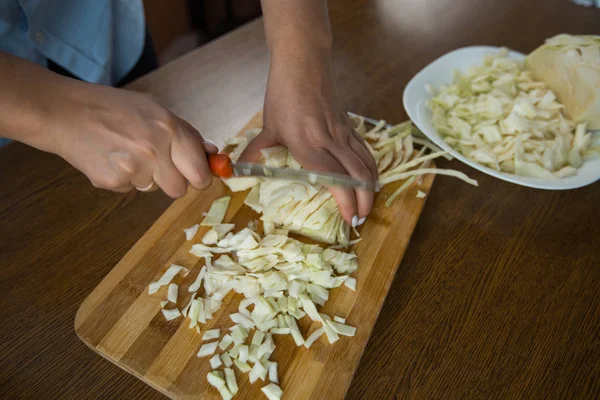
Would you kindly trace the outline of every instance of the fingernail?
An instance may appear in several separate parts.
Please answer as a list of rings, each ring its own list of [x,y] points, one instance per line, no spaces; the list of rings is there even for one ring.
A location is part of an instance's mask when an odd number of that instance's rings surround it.
[[[217,148],[218,150],[218,146],[214,143],[208,140],[204,139],[204,142],[213,146]]]
[[[358,226],[362,225],[366,221],[366,217],[364,217],[358,220]]]
[[[358,227],[358,222],[359,222],[358,218],[355,214],[355,216],[353,216],[351,223],[352,223],[352,227],[355,228],[357,225]]]

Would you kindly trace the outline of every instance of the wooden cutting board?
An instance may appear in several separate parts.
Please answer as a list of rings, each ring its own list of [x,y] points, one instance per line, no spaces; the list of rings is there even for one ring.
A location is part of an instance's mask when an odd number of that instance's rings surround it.
[[[160,301],[166,298],[166,287],[151,297],[147,292],[148,285],[159,278],[171,263],[183,265],[193,270],[186,278],[177,277],[180,288],[178,304],[181,309],[190,299],[187,289],[205,262],[188,253],[192,242],[185,241],[183,229],[199,222],[214,200],[228,193],[228,189],[216,179],[212,186],[204,192],[189,190],[186,196],[174,202],[85,300],[78,310],[75,321],[75,329],[78,335],[91,349],[171,398],[180,399],[219,399],[219,393],[207,383],[206,376],[211,369],[207,358],[197,358],[196,354],[202,342],[201,335],[188,328],[188,320],[181,318],[166,322],[160,310]],[[343,286],[332,290],[323,312],[348,318],[346,323],[358,327],[356,337],[343,337],[331,346],[324,335],[309,349],[296,347],[290,335],[275,335],[276,349],[272,357],[279,365],[279,378],[285,399],[342,399],[347,391],[426,199],[416,198],[417,188],[428,193],[433,181],[433,175],[425,176],[420,187],[412,186],[387,209],[384,204],[385,199],[399,184],[387,187],[377,195],[373,212],[360,230],[363,240],[354,247],[359,259],[359,269],[353,274],[357,279],[357,292]],[[233,194],[225,221],[236,223],[236,232],[258,215],[243,204],[246,192]],[[236,310],[241,295],[229,295],[216,315],[203,329],[226,328],[233,325],[228,316]],[[235,399],[266,398],[259,389],[268,382],[259,381],[251,386],[246,375],[234,367],[240,390]],[[305,318],[298,324],[305,337],[321,325]],[[262,115],[258,113],[243,130],[262,126]],[[203,226],[194,240],[199,241],[207,230]]]

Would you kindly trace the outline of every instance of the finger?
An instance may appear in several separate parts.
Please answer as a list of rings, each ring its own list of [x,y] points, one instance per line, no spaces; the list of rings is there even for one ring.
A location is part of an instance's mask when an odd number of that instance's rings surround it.
[[[185,179],[197,190],[203,190],[210,186],[213,180],[213,176],[209,167],[206,155],[207,150],[214,152],[218,151],[214,145],[207,145],[200,135],[196,130],[190,131],[187,126],[182,126],[182,133],[171,143],[171,157],[173,164]]]
[[[132,188],[145,192],[150,192],[156,190],[157,188],[152,178],[153,171],[149,163],[143,166],[129,153],[117,152],[109,154],[108,158],[110,165],[116,176],[120,176],[122,183],[119,183],[120,190],[116,191],[123,192],[129,191]]]
[[[175,166],[170,158],[161,160],[153,174],[153,180],[167,195],[173,198],[183,197],[187,190],[187,181]]]
[[[158,189],[159,188],[153,180],[151,183],[145,186],[138,186],[134,184],[132,185],[136,188],[135,189],[141,192],[152,192]]]
[[[217,154],[219,151],[217,145],[203,138],[202,137],[203,142],[203,146],[207,154]]]
[[[347,114],[345,114],[346,125],[350,127],[354,138],[362,145],[362,150],[354,149],[357,153],[364,160],[368,159],[367,165],[372,171],[376,173],[376,176],[378,176],[377,164],[373,157],[373,155],[371,152],[370,147],[367,143],[366,139],[362,137],[356,129],[354,124]]]
[[[370,172],[371,179],[374,183],[378,181],[378,172],[377,165],[372,155],[366,146],[362,137],[354,130],[353,134],[349,141],[351,148],[355,153],[363,162]],[[373,192],[367,191],[357,191],[357,196],[359,207],[358,206],[359,215],[363,223],[365,217],[372,208],[374,197]],[[360,207],[362,207],[369,209],[365,210]],[[366,210],[367,214],[363,214]],[[364,204],[363,206],[359,205]]]
[[[134,189],[136,185],[132,183],[132,177],[137,175],[139,169],[138,164],[131,154],[126,152],[113,152],[108,154],[107,158],[109,163],[109,168],[106,168],[103,172],[95,171],[102,173],[102,178],[97,179],[92,181],[94,186],[110,190],[116,192],[123,193],[128,192]]]
[[[294,156],[303,167],[313,171],[329,173],[347,174],[346,170],[332,154],[327,149],[312,149],[308,152],[302,152],[299,154],[294,154]],[[339,208],[343,219],[350,224],[357,218],[357,205],[354,190],[336,186],[332,186],[328,188],[334,197]]]
[[[135,187],[131,184],[126,184],[110,190],[120,193],[127,193],[135,189]]]
[[[364,162],[371,173],[371,176],[374,181],[378,180],[378,168],[374,158],[367,146],[364,140],[354,129],[352,133],[352,137],[350,140],[350,146],[353,150]]]
[[[348,147],[337,145],[331,147],[330,151],[334,157],[336,157],[344,169],[346,174],[350,175],[351,177],[365,181],[369,181],[373,179],[372,173],[371,171],[361,157],[352,149],[353,136],[350,131],[347,133],[348,143]],[[373,193],[365,190],[355,190],[355,195],[356,197],[358,217],[363,218],[367,216],[371,210],[373,203]]]
[[[260,134],[250,141],[245,149],[240,156],[238,161],[243,162],[258,162],[261,156],[260,150],[278,145],[280,144],[278,140],[274,134],[268,129],[264,128]]]
[[[106,174],[99,177],[91,178],[90,177],[90,181],[94,187],[120,193],[125,193],[130,191],[134,189],[134,187],[131,183],[122,181],[122,179],[115,175]]]

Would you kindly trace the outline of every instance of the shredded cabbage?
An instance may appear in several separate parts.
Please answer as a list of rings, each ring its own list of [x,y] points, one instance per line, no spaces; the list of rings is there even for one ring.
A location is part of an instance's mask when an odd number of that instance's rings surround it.
[[[212,226],[221,224],[225,216],[228,206],[229,206],[230,196],[225,196],[221,198],[214,201],[211,206],[207,214],[203,220],[200,224],[202,226]]]
[[[445,141],[458,151],[472,160],[498,171],[543,179],[555,179],[574,174],[572,169],[564,171],[565,167],[578,168],[582,162],[582,156],[588,148],[590,134],[585,134],[586,124],[576,124],[565,117],[563,106],[558,102],[554,93],[542,82],[533,81],[532,74],[519,62],[508,57],[506,48],[498,53],[486,56],[481,65],[474,66],[464,73],[455,70],[453,83],[439,88],[428,104],[432,112],[432,124]]]

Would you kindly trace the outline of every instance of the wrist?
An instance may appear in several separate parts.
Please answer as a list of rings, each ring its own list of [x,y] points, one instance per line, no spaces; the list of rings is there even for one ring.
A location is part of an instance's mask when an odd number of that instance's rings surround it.
[[[56,76],[49,84],[49,94],[42,96],[39,100],[36,117],[38,121],[36,131],[32,133],[33,146],[41,150],[63,156],[72,143],[68,136],[74,131],[72,127],[76,127],[76,131],[84,130],[85,115],[92,106],[91,101],[98,97],[99,93],[94,93],[95,85],[60,76]]]
[[[44,151],[60,155],[60,139],[65,133],[65,129],[59,125],[67,121],[72,121],[72,117],[68,115],[69,110],[73,108],[73,101],[71,97],[77,88],[77,85],[71,85],[70,80],[62,77],[53,77],[48,83],[48,92],[39,96],[35,110],[32,114],[32,124],[31,124],[28,138],[32,146]]]
[[[308,73],[315,78],[321,76],[329,80],[334,72],[333,63],[333,57],[331,49],[314,47],[313,48],[288,46],[289,47],[271,53],[270,70],[277,75],[282,74],[291,78],[295,76],[302,78]]]
[[[270,55],[272,61],[280,62],[306,60],[306,59],[320,61],[332,59],[332,43],[330,39],[322,39],[312,38],[308,41],[286,40],[280,40],[274,43],[269,46]]]

